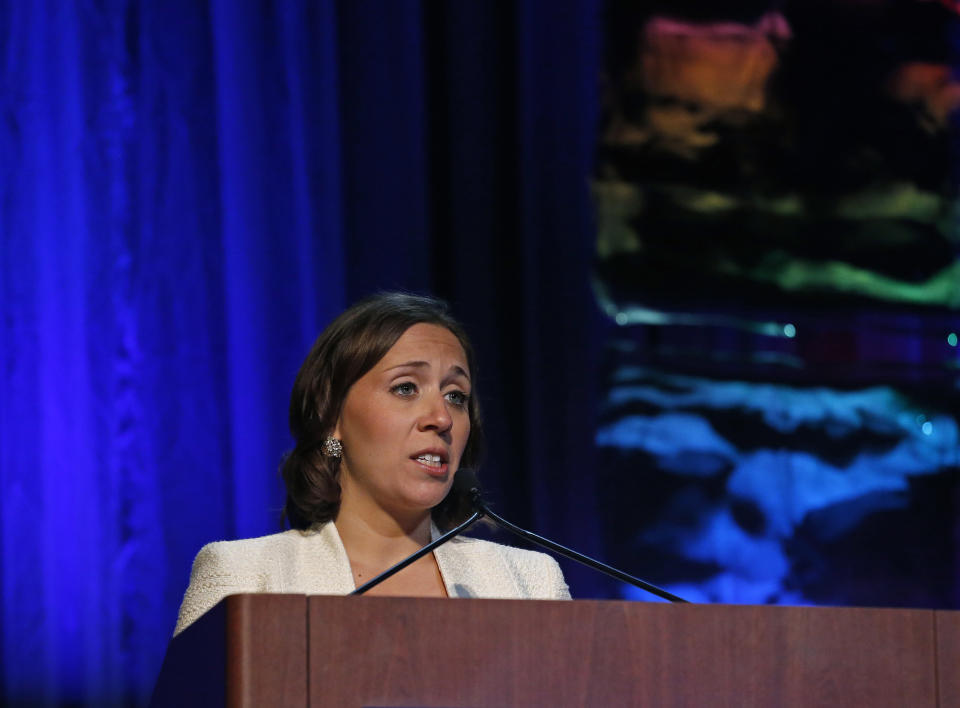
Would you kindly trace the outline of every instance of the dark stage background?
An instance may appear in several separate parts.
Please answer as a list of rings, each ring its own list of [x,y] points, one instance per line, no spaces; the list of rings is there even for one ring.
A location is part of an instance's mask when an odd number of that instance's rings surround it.
[[[0,2],[0,596],[0,704],[143,704],[151,690],[196,551],[207,541],[275,532],[283,497],[276,466],[288,445],[286,402],[295,372],[315,336],[345,305],[370,292],[397,287],[449,298],[475,339],[490,450],[480,477],[494,506],[519,523],[699,601],[960,606],[958,542],[958,251],[954,125],[960,94],[954,71],[956,8],[947,2],[753,3],[626,3],[595,0],[229,2]],[[634,597],[620,585],[564,564],[575,597]]]

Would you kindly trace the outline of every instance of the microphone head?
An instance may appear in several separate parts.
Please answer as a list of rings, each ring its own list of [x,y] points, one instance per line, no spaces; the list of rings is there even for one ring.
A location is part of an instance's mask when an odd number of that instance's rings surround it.
[[[469,489],[468,493],[473,509],[478,511],[482,506],[482,490],[478,479],[475,472],[470,469],[461,469],[457,471],[457,480],[458,486],[462,489]]]

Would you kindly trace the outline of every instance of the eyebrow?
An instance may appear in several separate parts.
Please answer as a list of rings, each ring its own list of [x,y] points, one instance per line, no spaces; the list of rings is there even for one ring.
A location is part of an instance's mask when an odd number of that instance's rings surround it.
[[[401,368],[429,368],[430,364],[425,361],[409,361],[385,369],[384,371],[390,371]],[[462,376],[470,382],[470,376],[463,368],[458,365],[454,365],[452,368],[454,374]]]

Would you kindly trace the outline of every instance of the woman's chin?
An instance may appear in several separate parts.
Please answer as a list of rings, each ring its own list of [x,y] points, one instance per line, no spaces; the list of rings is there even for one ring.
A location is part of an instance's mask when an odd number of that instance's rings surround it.
[[[451,484],[447,483],[442,484],[434,483],[416,485],[418,486],[414,489],[408,490],[407,494],[403,495],[405,499],[407,507],[428,512],[441,503],[447,496],[450,490]]]

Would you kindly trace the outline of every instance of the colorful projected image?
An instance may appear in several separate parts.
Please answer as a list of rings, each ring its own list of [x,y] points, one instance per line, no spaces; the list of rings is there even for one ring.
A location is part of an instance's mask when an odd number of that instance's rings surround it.
[[[960,84],[955,61],[959,11],[952,2],[869,2],[610,4],[608,19],[607,91],[594,190],[598,213],[596,292],[611,321],[604,363],[604,403],[596,439],[602,451],[601,490],[612,509],[605,533],[620,561],[694,601],[960,607],[960,357],[955,342],[960,323],[960,211],[956,130],[960,107]]]

